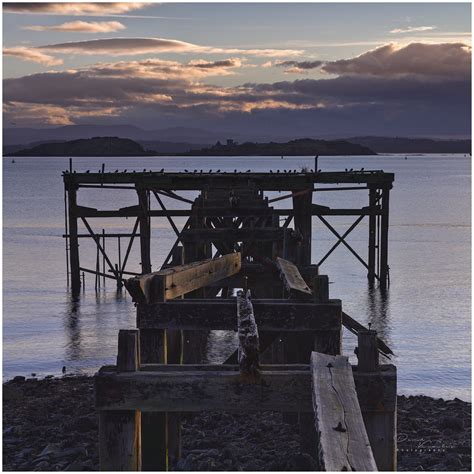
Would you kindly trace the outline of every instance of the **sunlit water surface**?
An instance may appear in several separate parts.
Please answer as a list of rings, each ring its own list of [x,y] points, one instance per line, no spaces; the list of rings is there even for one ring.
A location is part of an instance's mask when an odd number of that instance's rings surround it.
[[[342,244],[321,267],[321,272],[330,275],[330,297],[342,299],[344,311],[365,324],[370,322],[396,354],[399,393],[425,394],[437,397],[470,399],[471,375],[470,186],[471,160],[462,155],[396,156],[368,157],[319,157],[319,167],[328,172],[348,168],[382,169],[396,174],[391,194],[389,259],[391,283],[387,296],[368,289],[366,271]],[[135,308],[126,292],[116,295],[114,282],[110,279],[97,295],[94,289],[94,276],[86,275],[86,290],[77,302],[72,302],[66,284],[64,229],[64,199],[61,172],[68,167],[68,158],[16,158],[15,163],[3,158],[3,376],[58,374],[64,364],[68,371],[93,373],[100,365],[114,363],[118,329],[135,327]],[[103,161],[108,171],[146,169],[174,171],[199,169],[244,170],[262,171],[313,166],[313,158],[247,157],[230,158],[168,157],[131,158],[74,158],[74,167],[79,171],[98,171]],[[108,210],[137,203],[134,191],[102,191],[80,190],[79,204]],[[174,242],[174,234],[165,219],[153,219],[152,260],[154,269],[158,268]],[[312,201],[333,207],[367,206],[367,193],[362,191],[316,193]],[[235,346],[234,333],[216,332],[209,339],[208,361],[221,362]],[[334,243],[334,238],[318,219],[313,219],[313,263],[317,262]],[[94,231],[131,232],[134,220],[91,220]],[[367,253],[367,218],[347,238],[355,250],[365,257]],[[95,266],[95,248],[85,239],[81,239],[81,265],[91,268]],[[350,217],[334,217],[330,220],[341,233],[356,219]],[[128,271],[139,271],[138,241],[132,249]],[[344,333],[344,353],[352,354],[356,341],[350,333]],[[117,263],[117,241],[109,241],[107,249],[113,261]],[[164,199],[166,205],[184,208],[186,204]],[[286,201],[279,201],[275,207],[287,207]],[[122,241],[122,256],[127,243]],[[183,219],[175,219],[182,226]]]

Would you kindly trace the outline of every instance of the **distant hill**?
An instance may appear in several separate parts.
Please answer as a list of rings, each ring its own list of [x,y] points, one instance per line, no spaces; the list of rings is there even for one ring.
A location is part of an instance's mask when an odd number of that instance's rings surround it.
[[[258,143],[248,142],[241,144],[237,144],[230,140],[227,144],[223,145],[219,142],[212,147],[188,152],[187,155],[203,156],[274,156],[283,155],[287,156],[324,155],[376,155],[373,151],[367,147],[342,140],[317,140],[305,138],[294,140],[284,143],[277,143],[273,142],[265,143]]]
[[[347,138],[348,142],[369,147],[377,153],[462,153],[464,154],[471,153],[471,140],[439,140],[424,138],[385,137],[359,137]]]
[[[29,149],[25,149],[11,153],[5,156],[68,156],[72,157],[77,156],[143,156],[154,155],[155,152],[145,150],[141,145],[133,140],[115,137],[95,137],[88,139],[82,139],[64,142],[44,143],[33,147]]]

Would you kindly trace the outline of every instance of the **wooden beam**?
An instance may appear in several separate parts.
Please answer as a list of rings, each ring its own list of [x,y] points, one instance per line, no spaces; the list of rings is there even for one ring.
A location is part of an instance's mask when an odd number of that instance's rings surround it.
[[[360,407],[358,401],[351,367],[346,356],[334,356],[313,352],[311,359],[312,390],[319,458],[319,468],[324,471],[377,471],[376,465],[364,424]]]
[[[307,298],[311,296],[313,293],[302,277],[298,268],[294,263],[279,257],[276,257],[276,264],[280,274],[280,277],[284,285],[290,296]]]
[[[164,269],[157,272],[129,279],[124,284],[135,302],[151,304],[157,302],[161,302],[173,299],[195,290],[206,286],[239,272],[241,267],[241,258],[240,253],[232,253],[221,257],[187,264]]]
[[[191,330],[237,330],[237,324],[235,306],[235,299],[219,299],[209,300],[197,299],[187,299],[149,305],[139,304],[137,308],[137,327],[142,328],[161,328]],[[324,303],[304,302],[280,299],[282,300],[252,300],[256,321],[260,331],[340,331],[342,326],[341,305],[341,300],[330,300]]]
[[[204,371],[180,371],[178,369],[174,372],[143,372],[117,374],[112,372],[99,374],[95,376],[96,404],[97,408],[103,410],[130,410],[180,412],[213,411],[225,411],[238,412],[271,410],[296,412],[302,409],[311,410],[311,392],[309,371],[273,371],[261,372],[259,383],[250,383],[242,379],[239,371]]]
[[[197,173],[175,172],[164,173],[158,172],[123,173],[67,173],[63,174],[64,183],[85,184],[91,183],[118,184],[138,184],[149,189],[153,188],[163,190],[201,190],[206,188],[210,180],[215,189],[224,188],[246,188],[250,181],[257,189],[281,191],[298,191],[310,184],[316,183],[325,184],[354,183],[360,184],[371,183],[392,185],[394,178],[394,173],[384,173],[381,169],[363,172],[332,172],[310,173],[268,173],[263,172],[247,173],[243,172],[233,173]]]
[[[168,365],[154,364],[142,366],[140,371],[127,373],[117,373],[114,365],[101,368],[94,378],[96,399],[96,407],[101,410],[182,411],[230,411],[237,412],[244,410],[251,412],[266,410],[302,412],[309,412],[313,411],[310,366],[305,364],[289,365],[261,365],[261,381],[257,384],[249,384],[241,380],[238,365]],[[362,412],[393,412],[396,406],[396,368],[392,365],[382,365],[378,373],[366,373],[360,374],[353,367],[353,374]]]

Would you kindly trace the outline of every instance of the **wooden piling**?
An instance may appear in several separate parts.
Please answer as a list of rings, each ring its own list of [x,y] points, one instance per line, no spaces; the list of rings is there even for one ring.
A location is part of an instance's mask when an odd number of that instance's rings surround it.
[[[143,189],[137,189],[140,209],[139,217],[140,227],[140,246],[141,258],[142,274],[146,274],[151,273],[150,239],[150,226],[149,207],[148,192]]]
[[[369,216],[369,226],[368,249],[368,273],[367,275],[370,285],[373,285],[375,281],[376,267],[376,263],[375,259],[376,255],[376,215],[372,212]],[[369,187],[369,207],[372,211],[375,210],[377,201],[377,189],[373,187]]]
[[[77,216],[77,185],[71,184],[67,186],[68,196],[68,207],[69,229],[69,255],[70,261],[71,283],[71,289],[73,296],[79,294],[81,287],[79,255],[78,231]]]
[[[140,425],[141,419],[140,412],[133,410],[116,411],[101,410],[99,420],[99,454],[101,471],[141,471],[141,445]],[[117,372],[136,372],[140,367],[139,344],[139,330],[120,330],[119,335],[117,362]]]
[[[377,342],[377,332],[373,330],[358,331],[358,348],[357,352],[358,362],[358,370],[362,372],[376,372],[379,367],[379,354]]]
[[[380,288],[383,290],[387,288],[388,280],[388,242],[389,220],[389,198],[390,188],[384,187],[382,190],[382,206],[381,225],[380,248]]]

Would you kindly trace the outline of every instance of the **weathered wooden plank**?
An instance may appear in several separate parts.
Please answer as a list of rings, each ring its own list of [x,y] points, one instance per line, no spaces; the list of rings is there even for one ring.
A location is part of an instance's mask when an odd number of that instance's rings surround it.
[[[178,300],[150,305],[137,305],[137,328],[160,328],[194,330],[237,330],[237,323],[235,315],[235,299],[226,299],[204,300],[197,299],[193,300]],[[325,303],[303,302],[291,300],[252,300],[257,325],[260,331],[339,331],[342,325],[341,306],[340,300],[331,300]]]
[[[311,358],[312,386],[316,431],[318,442],[319,463],[321,470],[330,471],[376,471],[377,469],[365,428],[357,397],[351,367],[346,356],[332,356],[314,352]]]
[[[249,411],[270,410],[313,412],[311,389],[311,374],[309,365],[261,365],[261,382],[257,384],[248,384],[240,379],[239,367],[235,365],[168,365],[154,364],[143,366],[139,372],[117,374],[115,366],[104,366],[94,378],[96,393],[96,405],[99,409],[122,410],[165,411],[238,411],[244,409]],[[379,372],[358,374],[353,366],[353,374],[360,405],[362,412],[392,412],[396,406],[396,368],[392,365],[384,365]]]
[[[250,383],[242,379],[239,371],[178,371],[161,373],[153,372],[121,373],[100,373],[95,377],[96,403],[97,408],[115,410],[165,411],[169,412],[224,411],[240,412],[268,410],[297,412],[302,410],[311,411],[311,391],[309,371],[288,371],[262,372],[258,383]]]
[[[233,253],[220,257],[173,267],[145,275],[136,277],[126,280],[125,285],[135,302],[148,304],[160,301],[165,301],[176,298],[190,292],[203,287],[239,272],[241,267],[241,257],[240,253]]]
[[[276,264],[286,290],[290,293],[291,296],[300,297],[307,297],[313,295],[311,290],[302,277],[298,268],[294,263],[279,257],[276,257]]]
[[[249,381],[255,381],[259,379],[259,350],[260,350],[258,329],[255,320],[252,303],[250,299],[250,289],[245,295],[243,291],[239,291],[237,298],[237,319],[239,346],[238,358],[241,376]]]

